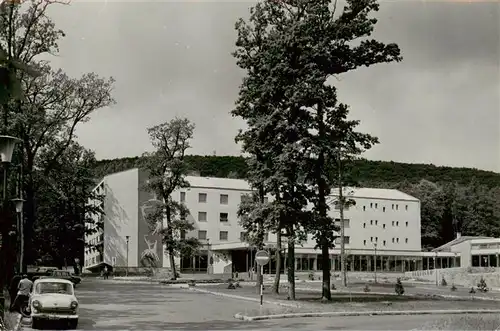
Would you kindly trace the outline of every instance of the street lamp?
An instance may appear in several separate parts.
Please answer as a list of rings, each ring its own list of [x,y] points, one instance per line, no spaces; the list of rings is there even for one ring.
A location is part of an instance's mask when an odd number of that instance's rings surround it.
[[[206,243],[207,249],[207,255],[208,263],[207,270],[207,274],[211,274],[213,272],[211,271],[213,264],[213,257],[211,252],[211,248],[210,239],[205,240],[208,242]]]
[[[12,160],[12,157],[16,144],[21,140],[12,136],[0,135],[0,158],[3,165],[3,172],[2,195],[3,198],[1,207],[0,224],[0,233],[2,236],[2,241],[0,251],[0,262],[2,267],[2,271],[0,275],[0,317],[3,318],[4,314],[5,298],[3,293],[7,283],[7,278],[11,271],[11,267],[7,261],[9,260],[6,253],[9,240],[8,238],[12,227],[11,221],[7,209],[7,173],[8,167]]]
[[[21,198],[16,198],[11,200],[14,203],[16,212],[17,222],[18,237],[19,249],[19,261],[18,259],[19,267],[19,271],[21,274],[23,270],[24,242],[24,221],[22,215],[23,208],[24,202],[25,200]]]
[[[377,243],[375,243],[373,244],[374,248],[374,283],[377,283]]]
[[[129,241],[130,237],[128,234],[126,237],[125,235],[126,241],[126,276],[128,277],[129,258]]]

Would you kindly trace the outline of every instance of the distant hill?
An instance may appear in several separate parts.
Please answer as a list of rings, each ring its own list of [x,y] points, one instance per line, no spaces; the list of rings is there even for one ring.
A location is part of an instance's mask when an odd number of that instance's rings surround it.
[[[391,185],[403,182],[416,183],[423,179],[438,183],[447,182],[454,182],[466,185],[474,178],[477,182],[490,188],[500,186],[500,173],[475,169],[446,167],[424,164],[413,164],[382,161],[360,160],[353,163],[350,172],[353,178],[364,186],[378,187]],[[202,176],[245,179],[247,171],[247,165],[245,159],[240,156],[208,156],[190,155],[186,157],[190,170]],[[97,178],[101,178],[109,174],[130,169],[139,166],[140,157],[127,157],[115,159],[98,161],[95,168],[95,174]]]

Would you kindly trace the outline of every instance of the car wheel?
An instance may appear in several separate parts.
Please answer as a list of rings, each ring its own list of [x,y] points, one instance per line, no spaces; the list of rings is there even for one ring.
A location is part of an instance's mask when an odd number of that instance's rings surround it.
[[[32,329],[41,329],[41,323],[42,321],[37,318],[32,318]]]
[[[77,329],[78,325],[78,319],[70,319],[72,320],[68,320],[68,329],[72,330]]]

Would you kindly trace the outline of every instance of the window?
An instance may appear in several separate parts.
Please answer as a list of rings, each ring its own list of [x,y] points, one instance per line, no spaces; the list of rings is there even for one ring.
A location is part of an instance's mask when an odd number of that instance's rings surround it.
[[[363,211],[366,211],[366,206],[363,206]]]
[[[220,213],[220,222],[228,222],[228,213]]]
[[[245,242],[246,240],[246,232],[240,232],[240,240],[241,242]]]
[[[240,197],[241,200],[239,201],[243,202],[247,202],[251,201],[251,199],[250,195],[246,194],[242,194]]]
[[[392,208],[394,211],[394,204],[392,204]]]
[[[198,221],[201,222],[206,222],[207,220],[207,213],[205,212],[198,212]]]
[[[383,246],[386,246],[386,240],[383,240]]]
[[[349,219],[345,219],[343,220],[344,222],[344,228],[348,228],[350,227],[350,223]],[[341,227],[342,223],[341,224],[340,219],[335,219],[335,225],[338,225],[336,226]]]
[[[198,233],[198,239],[201,240],[206,240],[207,238],[207,231],[205,230],[199,230]]]
[[[395,238],[392,238],[392,243],[395,243]]]
[[[386,228],[386,224],[384,222],[383,227],[384,230]]]
[[[399,221],[396,221],[396,226],[399,226]]]
[[[185,202],[186,194],[186,192],[180,192],[180,202]]]
[[[366,240],[364,240],[363,243],[366,247]]]
[[[375,220],[375,225],[378,225],[378,220]]]
[[[375,209],[378,209],[378,203],[375,203]]]
[[[363,223],[363,228],[366,228],[366,223]]]
[[[405,224],[406,227],[408,227],[408,221],[406,221]]]
[[[392,226],[396,225],[395,224],[394,220],[393,222],[392,220]]]
[[[399,243],[399,238],[396,238],[396,242]]]
[[[408,238],[405,238],[405,242],[407,245],[408,241]]]
[[[373,208],[373,203],[370,203],[370,208]]]
[[[344,244],[349,244],[350,242],[350,237],[348,236],[344,236]],[[337,237],[335,241],[335,243],[340,245],[341,243],[341,239],[342,239],[341,237]]]
[[[384,213],[386,211],[386,207],[384,205],[383,210]]]
[[[373,225],[373,220],[370,220],[370,225]]]
[[[205,193],[199,193],[199,200],[198,198],[199,202],[200,203],[206,203],[207,201],[207,194]]]
[[[227,241],[228,239],[228,231],[220,231],[219,236],[219,240],[222,241]]]
[[[407,212],[408,208],[408,205],[405,205],[405,209]]]
[[[226,194],[220,194],[220,204],[227,205],[228,203],[228,195]]]
[[[396,210],[398,210],[398,205],[396,203]]]
[[[378,242],[378,237],[375,237],[375,242]]]
[[[370,237],[370,242],[373,242],[373,237]]]

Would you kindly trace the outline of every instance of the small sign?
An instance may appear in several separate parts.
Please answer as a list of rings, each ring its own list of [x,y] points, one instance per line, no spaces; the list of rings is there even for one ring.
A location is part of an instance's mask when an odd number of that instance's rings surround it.
[[[262,251],[258,251],[255,256],[255,261],[256,261],[258,265],[262,266],[267,264],[268,263],[270,259],[269,254],[267,251],[261,250]]]

